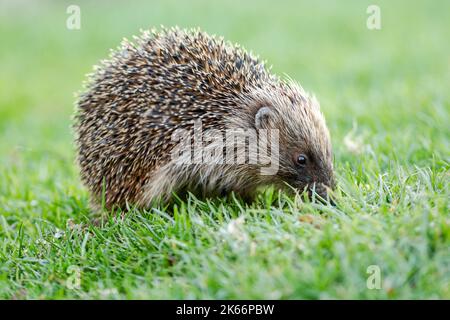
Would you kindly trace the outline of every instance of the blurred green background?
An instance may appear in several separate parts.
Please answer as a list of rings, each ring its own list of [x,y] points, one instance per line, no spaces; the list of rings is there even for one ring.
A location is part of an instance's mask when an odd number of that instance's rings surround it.
[[[74,101],[74,93],[80,90],[84,77],[100,59],[106,58],[110,48],[115,48],[123,37],[130,38],[142,29],[161,26],[199,27],[210,33],[221,35],[233,42],[238,42],[267,61],[278,75],[287,74],[318,96],[339,150],[343,134],[352,128],[352,122],[357,121],[363,129],[372,130],[384,138],[395,131],[403,131],[392,141],[386,141],[386,150],[392,147],[392,143],[410,153],[421,146],[404,146],[405,138],[417,134],[418,125],[426,124],[417,138],[424,143],[438,144],[429,151],[438,152],[445,149],[442,128],[431,124],[435,121],[442,126],[447,119],[443,94],[448,91],[449,77],[449,48],[448,33],[450,29],[448,1],[416,1],[412,4],[406,1],[380,1],[382,30],[370,30],[366,29],[367,9],[372,1],[281,1],[275,4],[269,1],[132,1],[125,3],[118,1],[1,1],[0,28],[2,42],[0,54],[1,71],[0,80],[0,127],[2,131],[2,145],[11,151],[11,146],[19,146],[36,149],[44,143],[50,150],[64,150],[64,156],[70,157],[71,134],[68,129]],[[78,4],[81,9],[81,30],[66,29],[67,7],[71,4]],[[428,160],[431,155],[418,153],[413,160]]]
[[[337,173],[344,190],[353,190],[353,213],[370,214],[388,211],[395,198],[400,204],[423,193],[428,194],[419,212],[428,212],[436,224],[434,249],[443,255],[436,264],[431,258],[422,263],[431,263],[435,271],[416,292],[411,287],[378,297],[449,297],[448,280],[448,258],[444,249],[449,243],[448,215],[450,74],[450,1],[208,1],[0,1],[0,241],[1,277],[4,281],[0,293],[5,297],[65,297],[58,284],[49,289],[41,277],[61,278],[64,273],[62,259],[69,259],[70,252],[56,258],[44,267],[23,261],[22,240],[30,244],[43,236],[43,228],[65,228],[68,218],[77,221],[89,214],[87,191],[81,186],[74,160],[73,136],[70,127],[74,104],[74,93],[79,90],[87,72],[125,37],[130,38],[142,29],[161,26],[198,27],[209,33],[220,35],[233,42],[237,42],[266,60],[276,74],[287,75],[300,82],[304,88],[315,93],[320,102],[331,132],[336,160]],[[81,30],[66,29],[67,8],[71,4],[78,4],[81,10]],[[368,30],[366,9],[373,3],[381,8],[381,30]],[[241,297],[231,286],[222,290],[199,291],[191,297]],[[383,217],[376,217],[387,229],[383,231],[395,250],[396,229],[391,229],[387,224],[405,225],[403,220],[387,220]],[[334,290],[330,297],[366,297],[366,292]],[[318,293],[285,292],[281,289],[280,294],[273,297],[321,297]],[[340,281],[344,288],[350,284],[338,276],[325,287],[316,282],[318,292],[332,288]],[[268,297],[248,288],[240,293],[242,297]],[[421,175],[417,168],[426,172],[428,178],[422,181],[407,178]],[[410,204],[405,203],[395,214],[409,214]],[[29,256],[39,259],[39,249],[30,247]],[[171,291],[161,295],[165,297],[181,297]],[[185,284],[185,291],[189,292],[196,284]],[[407,226],[413,234],[416,223]],[[32,293],[23,293],[20,288],[28,288]],[[405,228],[405,240],[410,235]]]

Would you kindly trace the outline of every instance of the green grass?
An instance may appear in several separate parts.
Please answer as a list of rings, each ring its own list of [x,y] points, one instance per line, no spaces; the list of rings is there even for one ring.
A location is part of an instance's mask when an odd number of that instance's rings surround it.
[[[32,299],[93,298],[365,298],[450,298],[450,220],[449,211],[450,69],[448,32],[450,5],[448,1],[375,1],[381,6],[382,30],[372,32],[366,28],[366,7],[374,1],[310,2],[229,1],[91,2],[81,2],[82,30],[72,31],[65,29],[67,3],[41,1],[21,6],[10,0],[0,3],[0,298]],[[86,72],[124,37],[130,37],[140,29],[159,25],[189,27],[199,26],[210,33],[220,34],[267,59],[276,74],[288,74],[318,96],[332,135],[339,188],[336,208],[304,202],[268,189],[250,207],[232,199],[197,200],[193,198],[170,207],[131,213],[122,218],[112,217],[99,226],[92,225],[87,192],[80,183],[70,127],[75,92],[80,89]],[[367,286],[367,267],[377,264],[381,271],[382,289],[370,290]],[[80,288],[71,285],[79,272]]]

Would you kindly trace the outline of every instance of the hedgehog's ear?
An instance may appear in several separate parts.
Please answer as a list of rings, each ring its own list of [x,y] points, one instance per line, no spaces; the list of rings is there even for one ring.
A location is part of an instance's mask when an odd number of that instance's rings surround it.
[[[255,116],[255,125],[257,129],[260,129],[265,127],[267,128],[270,121],[270,117],[272,116],[272,111],[269,107],[265,106],[262,106],[257,112]]]

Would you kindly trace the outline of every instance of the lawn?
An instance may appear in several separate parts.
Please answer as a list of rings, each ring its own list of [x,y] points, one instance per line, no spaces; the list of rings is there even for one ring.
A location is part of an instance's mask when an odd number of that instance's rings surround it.
[[[212,298],[287,299],[387,299],[450,298],[450,229],[449,200],[450,82],[449,1],[217,1],[142,1],[124,2],[40,1],[24,3],[11,0],[0,4],[0,299],[137,299]],[[267,60],[274,73],[291,77],[318,96],[332,135],[338,186],[335,207],[305,201],[268,189],[250,206],[233,199],[193,199],[146,211],[128,213],[122,218],[115,215],[95,225],[88,205],[89,195],[79,180],[71,126],[75,97],[87,72],[124,38],[161,24],[167,26],[198,27],[238,43]],[[67,6],[77,3],[81,9],[81,30],[66,29]],[[367,7],[375,3],[381,8],[381,30],[370,30],[366,27]]]

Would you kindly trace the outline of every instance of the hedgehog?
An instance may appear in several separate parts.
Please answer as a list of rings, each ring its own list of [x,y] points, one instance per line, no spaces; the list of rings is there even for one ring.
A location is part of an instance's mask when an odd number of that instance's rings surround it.
[[[224,196],[232,193],[251,201],[263,187],[272,186],[280,190],[306,192],[309,196],[318,195],[324,200],[335,184],[334,179],[330,135],[317,99],[290,78],[282,79],[271,73],[265,62],[239,46],[197,29],[163,28],[158,30],[143,31],[131,41],[124,39],[119,47],[111,52],[109,58],[100,62],[89,76],[77,101],[74,127],[76,135],[77,161],[80,168],[82,181],[90,191],[92,203],[107,209],[136,207],[145,209],[150,208],[158,201],[170,201],[176,195],[190,193],[201,198]],[[230,133],[245,134],[241,140]],[[196,133],[200,134],[201,139],[196,139]]]

